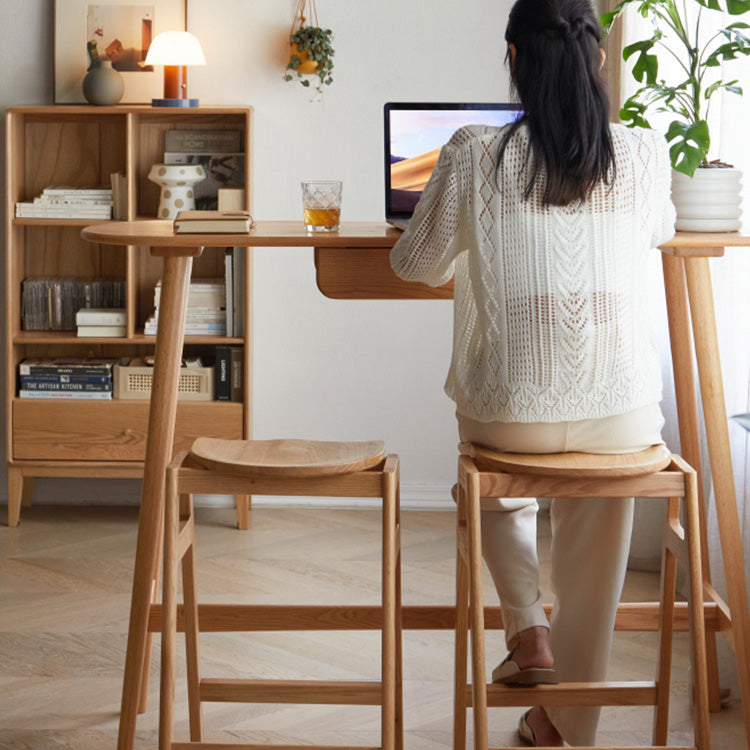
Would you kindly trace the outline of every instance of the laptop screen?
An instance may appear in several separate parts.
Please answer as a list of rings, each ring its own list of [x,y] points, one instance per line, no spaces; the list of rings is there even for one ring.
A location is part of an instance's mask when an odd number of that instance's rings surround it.
[[[391,102],[384,105],[384,138],[386,219],[390,221],[408,221],[435,166],[442,146],[449,141],[454,132],[462,126],[473,124],[502,126],[515,121],[523,113],[519,104],[495,103],[397,103]]]

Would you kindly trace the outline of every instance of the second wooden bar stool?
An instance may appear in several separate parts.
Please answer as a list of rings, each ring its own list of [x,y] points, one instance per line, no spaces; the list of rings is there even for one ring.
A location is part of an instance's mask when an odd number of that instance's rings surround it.
[[[689,583],[689,614],[693,692],[694,748],[709,750],[708,693],[696,475],[692,468],[661,444],[637,453],[610,455],[572,453],[550,454],[524,454],[498,453],[470,443],[460,445],[458,480],[458,527],[454,750],[465,748],[467,707],[474,707],[474,750],[488,750],[487,707],[587,705],[591,706],[654,705],[653,747],[664,747],[667,742],[677,560],[686,566]],[[659,647],[655,682],[567,683],[521,687],[486,684],[480,514],[481,497],[524,497],[577,498],[608,498],[629,497],[669,498],[662,553],[662,589],[658,612]],[[472,679],[467,690],[467,654],[469,626],[471,630]],[[680,521],[680,499],[684,500],[685,526]]]
[[[201,701],[269,703],[375,705],[381,707],[381,747],[385,750],[399,750],[403,743],[401,645],[400,534],[398,457],[386,454],[381,441],[344,443],[293,440],[239,441],[199,438],[189,452],[177,456],[167,470],[159,750],[229,747],[225,744],[202,741]],[[196,592],[194,520],[191,495],[197,493],[244,495],[351,497],[382,497],[382,600],[380,606],[305,605],[198,605]],[[381,630],[381,680],[363,681],[204,679],[199,674],[198,632],[282,631],[328,630]],[[186,634],[190,742],[173,742],[174,670],[175,632],[181,625]],[[177,563],[182,562],[184,605],[178,618],[177,593]],[[261,748],[275,745],[234,745],[239,748]]]

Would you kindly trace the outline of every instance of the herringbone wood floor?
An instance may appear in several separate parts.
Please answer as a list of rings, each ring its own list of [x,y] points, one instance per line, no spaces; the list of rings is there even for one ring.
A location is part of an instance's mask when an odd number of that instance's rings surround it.
[[[0,527],[0,750],[99,750],[115,747],[136,533],[137,508],[25,507],[19,528]],[[379,515],[373,510],[257,509],[251,513],[251,529],[243,533],[234,530],[231,509],[198,509],[199,583],[202,601],[374,603],[378,598]],[[374,633],[308,634],[208,635],[201,638],[203,675],[226,676],[344,679],[376,678],[379,658],[377,637]],[[378,745],[378,712],[375,708],[214,705],[204,707],[207,738],[223,741]],[[439,750],[452,745],[452,634],[447,632],[413,631],[404,633],[404,656],[406,749]],[[410,604],[453,603],[454,517],[450,512],[403,512],[403,600]],[[610,678],[652,679],[653,634],[617,634]],[[603,746],[648,744],[652,712],[647,708],[605,710],[599,738]],[[680,635],[675,663],[671,741],[689,745],[690,725],[686,694],[685,638]],[[744,747],[740,708],[735,702],[712,719],[713,748],[727,750]],[[158,647],[154,653],[149,711],[138,720],[137,748],[156,748],[158,689]],[[518,710],[492,710],[490,745],[518,744],[515,732]],[[631,573],[624,598],[652,598],[658,582],[655,574]],[[179,652],[177,738],[187,738],[182,656]],[[503,656],[502,633],[488,634],[488,669]],[[548,528],[542,516],[540,534],[543,559]],[[496,603],[491,590],[487,591],[487,603]]]

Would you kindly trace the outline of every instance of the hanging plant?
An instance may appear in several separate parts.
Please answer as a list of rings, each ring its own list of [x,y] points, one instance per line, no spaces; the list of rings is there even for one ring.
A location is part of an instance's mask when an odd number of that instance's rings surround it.
[[[318,92],[322,94],[323,86],[332,84],[333,56],[335,52],[332,46],[332,30],[321,28],[318,22],[315,0],[309,0],[313,21],[313,25],[307,25],[305,16],[308,0],[299,0],[297,9],[290,34],[290,56],[285,77],[286,81],[298,80],[304,87],[310,87],[311,83],[309,76],[316,76],[318,79],[316,87]]]

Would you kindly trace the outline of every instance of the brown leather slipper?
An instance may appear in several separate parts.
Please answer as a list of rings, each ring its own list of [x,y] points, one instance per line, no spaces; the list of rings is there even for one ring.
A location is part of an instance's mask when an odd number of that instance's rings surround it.
[[[530,686],[538,684],[557,684],[558,680],[554,668],[529,667],[522,669],[512,660],[512,652],[492,671],[492,682],[497,684]]]

